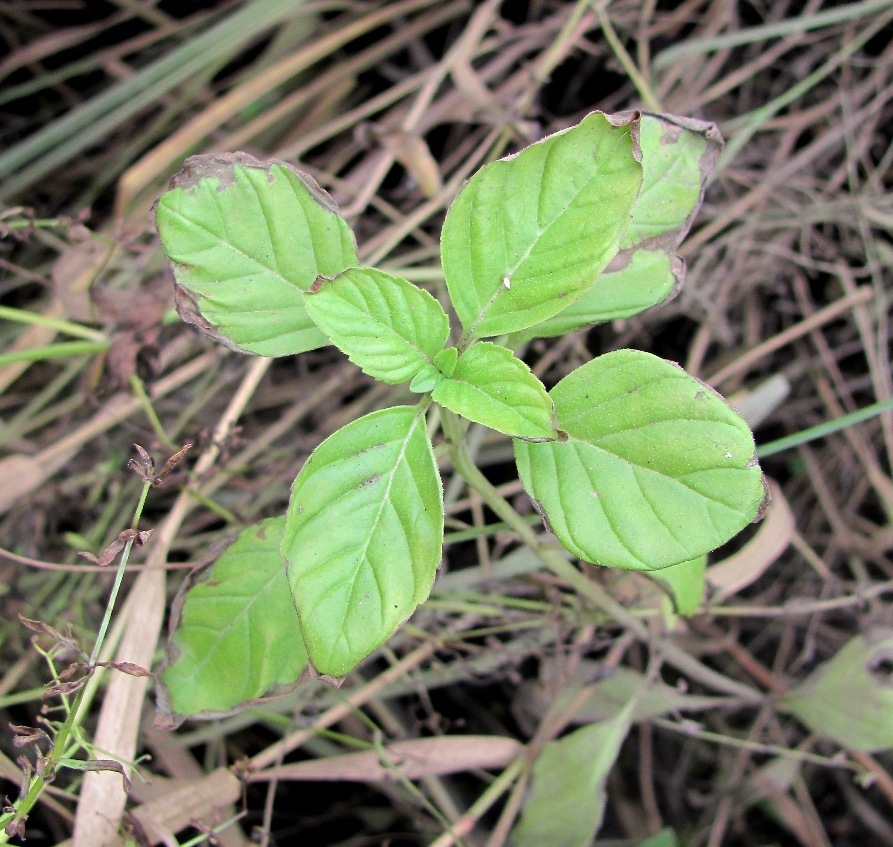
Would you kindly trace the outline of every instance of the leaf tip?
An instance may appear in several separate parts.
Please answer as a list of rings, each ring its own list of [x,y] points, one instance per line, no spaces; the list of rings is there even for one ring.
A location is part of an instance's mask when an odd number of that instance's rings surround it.
[[[629,129],[632,145],[632,154],[634,159],[638,164],[642,165],[642,154],[640,142],[640,129],[642,114],[638,109],[631,110],[613,114],[602,113],[609,124],[612,130],[621,129]]]
[[[346,677],[344,676],[337,676],[321,672],[312,662],[308,666],[308,670],[311,678],[325,683],[336,689],[340,688]]]

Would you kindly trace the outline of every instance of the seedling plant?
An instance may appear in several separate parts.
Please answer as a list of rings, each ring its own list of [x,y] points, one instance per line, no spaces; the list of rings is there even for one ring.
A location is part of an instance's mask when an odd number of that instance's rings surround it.
[[[585,363],[547,390],[517,353],[529,341],[640,313],[677,293],[685,274],[676,251],[700,204],[721,141],[713,126],[690,120],[635,112],[615,116],[593,113],[574,126],[482,168],[459,192],[446,216],[441,239],[442,299],[402,278],[359,263],[354,234],[327,193],[309,176],[287,163],[231,154],[192,157],[157,203],[157,226],[174,272],[181,318],[230,348],[259,356],[287,356],[333,344],[368,376],[389,384],[407,386],[406,402],[365,415],[334,432],[316,448],[296,476],[287,513],[247,528],[208,572],[189,581],[176,601],[159,702],[173,716],[220,714],[294,684],[309,664],[322,676],[340,678],[384,644],[431,592],[442,555],[444,524],[443,491],[434,445],[444,441],[454,470],[545,564],[574,585],[585,579],[564,553],[544,541],[487,480],[473,461],[465,436],[469,421],[511,437],[520,481],[548,527],[571,555],[591,564],[658,574],[678,598],[700,594],[705,556],[759,516],[766,493],[749,426],[721,396],[673,363],[639,350],[614,350]],[[621,608],[605,595],[604,608]]]

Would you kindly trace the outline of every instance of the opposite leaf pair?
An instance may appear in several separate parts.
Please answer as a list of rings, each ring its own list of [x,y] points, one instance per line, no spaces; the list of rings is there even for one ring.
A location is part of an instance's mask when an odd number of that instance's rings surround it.
[[[541,441],[557,438],[552,418],[552,406],[544,387],[524,363],[505,348],[488,342],[477,343],[460,354],[458,348],[445,348],[450,334],[449,319],[436,298],[405,280],[376,270],[353,268],[330,280],[320,277],[305,294],[305,306],[316,324],[363,372],[391,385],[410,380],[410,391],[431,394],[434,401],[463,416],[511,436]]]

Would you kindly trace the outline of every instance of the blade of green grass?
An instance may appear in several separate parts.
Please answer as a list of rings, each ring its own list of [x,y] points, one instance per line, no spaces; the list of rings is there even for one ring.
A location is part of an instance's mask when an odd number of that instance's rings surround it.
[[[853,425],[870,419],[893,409],[893,397],[845,415],[762,445],[757,448],[757,457],[761,459],[842,430]]]
[[[826,77],[844,64],[865,44],[893,20],[893,11],[885,15],[880,15],[867,27],[855,37],[844,42],[825,63],[780,95],[749,113],[723,123],[720,128],[726,137],[731,130],[736,132],[726,145],[709,180],[713,181],[750,141],[764,123],[773,117],[784,108],[796,102]],[[889,8],[893,4],[893,0],[885,0],[883,5]]]
[[[35,347],[0,355],[0,367],[10,364],[23,361],[42,361],[54,358],[63,358],[103,352],[109,348],[109,342],[83,341],[73,341]]]
[[[654,59],[654,70],[664,70],[681,58],[759,42],[836,25],[880,12],[893,6],[893,0],[865,0],[809,15],[794,15],[773,23],[752,27],[710,38],[695,39],[675,45],[664,50]]]
[[[107,343],[105,334],[97,330],[66,320],[47,316],[37,313],[4,306],[0,306],[0,318],[14,322],[46,327],[76,337],[96,342]]]

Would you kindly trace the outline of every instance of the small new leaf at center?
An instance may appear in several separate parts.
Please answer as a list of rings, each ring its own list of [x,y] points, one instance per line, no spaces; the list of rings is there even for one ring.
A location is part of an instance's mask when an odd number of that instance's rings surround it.
[[[432,396],[434,400],[457,414],[511,436],[536,441],[548,441],[556,438],[552,402],[543,385],[524,363],[505,348],[488,342],[481,342],[472,346],[459,357],[450,378],[443,379],[433,388]]]
[[[405,280],[372,268],[350,268],[333,279],[319,278],[305,293],[305,304],[311,318],[336,346],[367,374],[382,381],[393,384],[410,380],[431,363],[443,348],[449,335],[449,320],[435,297]]]

